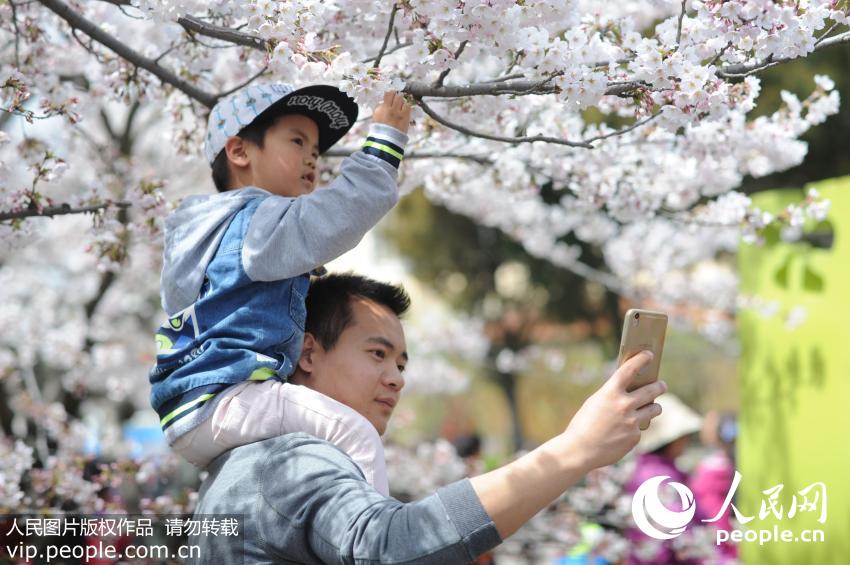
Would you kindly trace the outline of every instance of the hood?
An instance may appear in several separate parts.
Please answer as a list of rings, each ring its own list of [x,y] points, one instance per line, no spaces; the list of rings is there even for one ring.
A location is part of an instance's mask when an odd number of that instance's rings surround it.
[[[251,200],[257,198],[266,198],[272,194],[258,188],[251,187],[212,195],[196,195],[185,198],[177,209],[165,219],[165,241],[160,292],[163,309],[170,317],[188,307],[197,300],[205,275],[207,267],[214,256],[231,218]]]

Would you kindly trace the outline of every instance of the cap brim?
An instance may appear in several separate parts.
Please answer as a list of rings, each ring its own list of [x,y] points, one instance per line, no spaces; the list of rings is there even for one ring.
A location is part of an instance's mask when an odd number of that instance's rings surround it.
[[[354,100],[336,87],[329,85],[311,85],[291,92],[260,113],[255,120],[273,115],[299,114],[308,116],[317,124],[319,132],[319,152],[323,153],[335,144],[353,127],[358,115],[358,106]],[[328,106],[323,106],[321,100],[331,102]],[[298,102],[306,99],[307,104],[292,102]],[[305,99],[300,99],[296,97],[310,97]]]

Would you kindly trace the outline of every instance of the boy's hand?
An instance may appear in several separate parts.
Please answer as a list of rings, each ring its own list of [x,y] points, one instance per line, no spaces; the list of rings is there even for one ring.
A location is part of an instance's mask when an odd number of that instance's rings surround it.
[[[401,94],[395,91],[387,91],[384,95],[384,99],[375,109],[373,113],[373,121],[377,123],[382,123],[388,125],[397,129],[404,133],[407,133],[410,121],[411,109]]]

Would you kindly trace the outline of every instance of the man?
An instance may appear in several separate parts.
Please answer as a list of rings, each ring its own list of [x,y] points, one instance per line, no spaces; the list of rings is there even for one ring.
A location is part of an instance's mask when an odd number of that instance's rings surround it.
[[[422,500],[405,504],[380,494],[370,487],[350,457],[328,443],[302,433],[294,433],[233,449],[214,460],[200,492],[196,515],[242,514],[242,539],[223,536],[197,536],[189,540],[201,550],[200,562],[291,563],[466,563],[500,543],[592,469],[616,462],[638,443],[640,433],[661,410],[653,400],[667,389],[661,381],[627,393],[629,382],[652,357],[647,352],[628,360],[582,407],[564,431],[530,453],[497,470],[448,485]],[[403,370],[408,358],[400,316],[408,309],[409,299],[402,289],[353,275],[334,275],[312,281],[307,300],[307,317],[304,348],[292,381],[312,388],[358,411],[382,434],[404,385]]]

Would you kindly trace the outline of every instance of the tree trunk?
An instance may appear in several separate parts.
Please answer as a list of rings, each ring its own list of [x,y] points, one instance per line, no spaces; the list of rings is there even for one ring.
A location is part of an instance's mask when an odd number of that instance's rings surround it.
[[[517,451],[523,447],[524,443],[524,435],[519,410],[517,394],[517,379],[515,373],[505,373],[493,368],[493,380],[497,384],[504,394],[508,403],[511,420],[511,439],[513,450]]]

